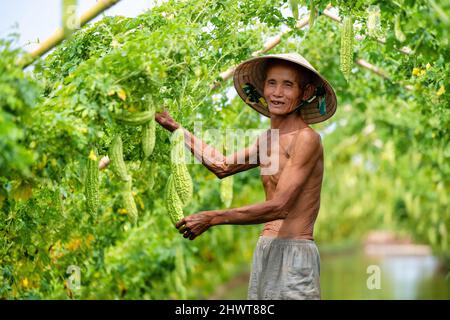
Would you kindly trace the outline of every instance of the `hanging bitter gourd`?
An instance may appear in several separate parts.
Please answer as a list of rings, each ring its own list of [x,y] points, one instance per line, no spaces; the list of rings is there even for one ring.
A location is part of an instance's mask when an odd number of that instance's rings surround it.
[[[123,157],[123,145],[122,140],[119,134],[113,138],[111,143],[109,153],[109,157],[111,161],[111,167],[114,172],[122,181],[128,181],[132,178],[128,174],[126,166]]]
[[[129,220],[133,223],[136,223],[138,218],[138,212],[136,204],[133,196],[132,189],[132,181],[131,179],[127,181],[126,180],[122,194],[122,195],[124,207],[126,209]]]
[[[294,18],[297,20],[298,20],[299,16],[298,6],[300,1],[298,0],[291,0],[289,1],[291,10]]]
[[[348,82],[350,76],[353,60],[353,21],[351,16],[347,16],[343,18],[343,23],[341,33],[341,37],[340,60],[340,69]]]
[[[220,196],[221,200],[227,208],[229,208],[231,204],[233,197],[233,176],[229,176],[220,180]]]
[[[402,31],[400,23],[400,16],[398,15],[396,15],[395,19],[394,28],[394,32],[396,37],[399,42],[403,42],[406,40],[406,36],[405,35]]]
[[[59,188],[56,188],[55,192],[54,190],[54,199],[56,208],[59,214],[60,214],[63,216],[65,215],[65,211],[63,197],[61,193]]]
[[[125,162],[123,158],[123,146],[122,139],[118,133],[113,139],[111,143],[110,150],[110,155],[111,165],[114,172],[124,183],[123,186],[122,195],[123,203],[130,221],[133,223],[136,223],[138,218],[138,211],[133,197],[132,190],[132,179],[127,170]]]
[[[177,247],[176,249],[175,258],[175,269],[178,274],[180,278],[183,283],[186,282],[187,278],[186,266],[182,248],[181,247]]]
[[[142,126],[142,148],[144,155],[145,158],[148,158],[152,153],[154,149],[155,144],[156,132],[156,122],[154,118],[155,111],[153,106],[150,106],[149,112],[151,112],[153,116],[152,117],[147,123]]]
[[[368,14],[367,19],[367,32],[369,36],[373,37],[377,37],[380,35],[381,29],[380,8],[378,5],[370,5],[367,9]]]
[[[310,12],[309,17],[309,29],[311,29],[314,23],[315,17],[315,9],[314,2],[313,0],[309,0],[309,8]]]
[[[165,192],[165,202],[168,213],[171,220],[174,225],[179,221],[184,218],[183,209],[183,205],[179,197],[175,186],[174,179],[173,175],[171,173],[168,180]]]
[[[91,150],[90,154],[87,160],[86,168],[85,181],[85,191],[87,211],[91,216],[96,217],[99,205],[99,180],[98,159],[95,151]]]
[[[171,275],[172,278],[174,283],[173,284],[175,289],[177,293],[177,299],[186,300],[187,298],[187,291],[184,283],[179,275],[175,270]]]
[[[145,124],[152,120],[154,120],[154,110],[150,110],[148,111],[144,111],[140,112],[130,113],[126,115],[115,115],[114,118],[117,121],[127,125],[137,126]]]
[[[64,34],[67,38],[74,30],[74,28],[78,27],[77,22],[75,19],[76,17],[76,10],[77,0],[63,0],[61,10],[62,8],[62,26]]]
[[[187,204],[191,200],[193,193],[193,183],[185,162],[185,154],[184,133],[183,129],[179,128],[174,131],[171,138],[171,170],[173,177],[174,185],[183,206]]]

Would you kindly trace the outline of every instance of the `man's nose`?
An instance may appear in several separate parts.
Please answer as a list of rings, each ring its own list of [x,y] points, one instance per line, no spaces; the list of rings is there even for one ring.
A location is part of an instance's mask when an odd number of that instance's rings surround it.
[[[273,93],[274,96],[281,96],[283,95],[282,88],[281,86],[276,86]]]

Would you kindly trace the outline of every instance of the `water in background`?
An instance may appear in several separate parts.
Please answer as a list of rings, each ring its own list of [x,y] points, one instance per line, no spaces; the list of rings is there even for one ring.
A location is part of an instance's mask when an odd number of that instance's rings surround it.
[[[372,257],[365,254],[362,247],[347,253],[339,254],[328,254],[322,255],[321,279],[322,299],[443,299],[450,300],[450,279],[446,278],[446,273],[441,270],[438,259],[430,255],[419,255],[415,256],[401,255],[391,255],[376,257]],[[367,279],[374,274],[372,270],[368,270],[369,266],[378,266],[380,273],[380,288],[368,289]]]
[[[431,255],[423,254],[419,255],[393,254],[375,256],[366,254],[364,247],[355,247],[345,250],[323,250],[319,247],[321,258],[321,284],[322,300],[338,300],[359,299],[363,300],[378,299],[392,300],[397,299],[437,299],[450,300],[450,276],[447,272],[442,270],[438,259]],[[249,270],[245,272],[220,289],[211,299],[246,299]],[[369,266],[375,266],[380,272],[379,289],[368,289],[368,278],[374,275]]]

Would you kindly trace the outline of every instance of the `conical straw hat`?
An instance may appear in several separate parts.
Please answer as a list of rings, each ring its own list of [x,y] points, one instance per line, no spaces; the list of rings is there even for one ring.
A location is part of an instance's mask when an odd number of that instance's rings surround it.
[[[234,76],[234,86],[240,97],[251,107],[265,116],[270,117],[270,113],[264,98],[258,100],[250,99],[244,88],[248,84],[252,85],[256,90],[260,97],[263,97],[263,93],[265,76],[265,63],[270,59],[279,59],[289,61],[295,63],[311,72],[314,76],[312,82],[316,87],[321,86],[325,89],[325,108],[319,111],[319,98],[314,99],[310,103],[304,102],[304,104],[299,110],[303,119],[306,123],[311,124],[322,122],[328,119],[335,113],[337,105],[336,95],[333,89],[326,79],[303,57],[296,53],[289,53],[287,54],[274,54],[253,58],[242,63],[235,69]]]

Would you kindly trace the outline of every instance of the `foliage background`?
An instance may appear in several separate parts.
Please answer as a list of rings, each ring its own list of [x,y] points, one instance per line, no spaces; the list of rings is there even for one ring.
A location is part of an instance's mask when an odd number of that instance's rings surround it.
[[[78,31],[27,73],[14,63],[25,53],[14,47],[14,35],[0,42],[0,262],[0,298],[160,299],[207,298],[217,286],[249,263],[261,226],[222,226],[213,228],[193,242],[186,241],[176,232],[167,216],[162,195],[168,175],[169,134],[158,125],[156,148],[150,159],[143,160],[140,144],[140,128],[120,125],[112,117],[123,110],[134,112],[145,109],[150,102],[168,110],[184,127],[192,130],[195,121],[206,120],[210,128],[269,128],[269,123],[235,97],[229,99],[231,83],[225,83],[216,90],[210,88],[221,72],[249,57],[282,28],[295,26],[296,21],[289,13],[288,1],[251,0],[163,2],[137,18],[107,17]],[[315,231],[317,244],[357,241],[371,228],[386,228],[413,235],[416,240],[430,244],[435,252],[450,264],[448,231],[450,224],[448,205],[449,175],[449,87],[448,4],[443,1],[400,1],[332,1],[341,16],[350,15],[356,20],[355,31],[366,38],[354,44],[355,59],[362,58],[380,67],[391,76],[385,80],[355,65],[348,83],[339,70],[340,26],[320,14],[312,27],[287,33],[273,52],[295,51],[305,56],[332,84],[338,96],[338,111],[329,122],[312,126],[323,135],[326,162],[321,207]],[[138,225],[133,227],[121,212],[120,183],[108,169],[101,173],[101,203],[97,217],[87,215],[84,194],[84,166],[91,149],[97,149],[100,156],[106,154],[112,135],[119,131],[124,141],[125,160],[133,176],[133,189],[140,215]],[[219,195],[219,180],[201,165],[191,164],[189,169],[195,183],[195,197],[184,210],[186,214],[223,207]],[[233,208],[265,200],[257,168],[235,176]],[[386,37],[386,46],[366,35],[367,6],[377,3],[381,10],[381,34]],[[67,269],[71,264],[81,268],[81,290],[67,288]],[[399,22],[406,39],[400,42],[395,35],[395,20]],[[405,56],[395,50],[407,44],[414,52]],[[323,10],[329,1],[315,1],[316,8]]]

